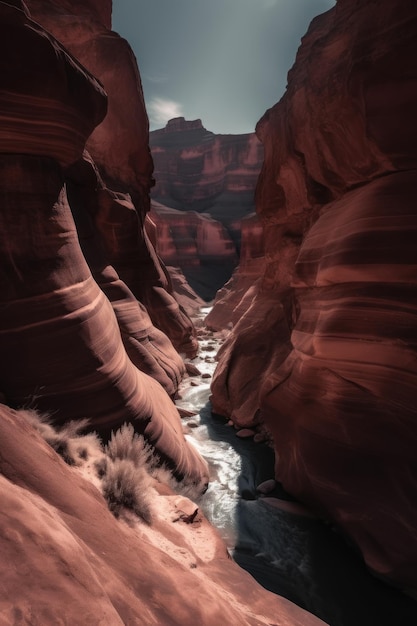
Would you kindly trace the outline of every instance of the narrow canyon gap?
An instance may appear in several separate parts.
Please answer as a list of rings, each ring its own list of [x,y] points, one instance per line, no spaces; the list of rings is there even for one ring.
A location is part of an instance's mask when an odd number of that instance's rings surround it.
[[[137,64],[128,43],[111,30],[111,2],[55,0],[0,1],[0,170],[1,174],[0,375],[0,487],[4,504],[0,513],[1,575],[0,624],[54,624],[61,618],[69,624],[167,624],[316,626],[325,622],[289,601],[262,588],[230,558],[223,541],[192,501],[150,475],[151,524],[138,521],[131,512],[119,520],[110,512],[97,474],[92,484],[81,471],[87,451],[69,465],[47,444],[26,416],[32,409],[47,415],[56,430],[88,418],[88,430],[98,432],[104,444],[127,421],[142,436],[165,472],[198,495],[207,488],[209,466],[186,436],[174,398],[198,350],[196,327],[174,293],[173,281],[157,254],[158,222],[150,213],[153,175],[148,122]],[[288,77],[288,92],[259,120],[252,145],[263,144],[264,159],[256,190],[256,213],[242,224],[239,267],[218,295],[205,325],[218,331],[233,327],[220,351],[212,388],[212,409],[242,429],[250,429],[273,442],[276,480],[314,513],[335,525],[360,554],[369,570],[401,591],[416,592],[416,408],[416,193],[417,8],[413,2],[338,0],[336,7],[312,21]]]

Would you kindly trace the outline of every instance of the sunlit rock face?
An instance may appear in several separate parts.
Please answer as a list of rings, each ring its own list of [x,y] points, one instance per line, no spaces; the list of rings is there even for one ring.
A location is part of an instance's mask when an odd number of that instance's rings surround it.
[[[192,274],[186,261],[180,266],[190,282],[205,299],[213,298],[216,292],[229,277],[236,266],[236,258],[240,255],[241,219],[254,212],[254,192],[262,161],[262,144],[254,133],[239,135],[221,135],[212,133],[203,127],[201,120],[188,121],[183,118],[176,118],[169,121],[165,128],[150,133],[150,144],[155,165],[156,184],[152,192],[152,198],[159,203],[182,212],[204,213],[222,224],[225,231],[221,238],[228,241],[226,252],[223,246],[219,247],[217,256],[210,251],[211,260],[205,259],[206,272],[200,264],[200,272]],[[196,239],[192,245],[197,248],[202,244]],[[181,246],[181,233],[180,238],[176,248]],[[224,269],[219,276],[219,267]],[[196,261],[199,254],[196,249]]]
[[[137,298],[146,306],[153,323],[169,337],[178,350],[190,356],[196,354],[197,344],[193,328],[189,318],[179,306],[171,292],[169,280],[147,239],[144,229],[145,214],[149,209],[149,190],[153,183],[152,174],[153,165],[149,149],[148,122],[136,60],[128,43],[117,34],[109,29],[111,3],[91,2],[79,9],[82,3],[70,3],[65,0],[51,3],[40,0],[31,0],[27,3],[34,18],[48,30],[95,76],[102,82],[108,96],[108,106],[107,115],[88,138],[87,149],[98,168],[106,188],[110,191],[98,219],[102,237],[106,240],[109,261],[122,279]]]
[[[335,8],[314,20],[299,49],[286,94],[258,123],[257,132],[264,145],[265,159],[257,189],[257,211],[265,226],[266,268],[253,291],[242,300],[241,317],[223,348],[218,371],[213,384],[213,404],[241,425],[266,424],[275,439],[277,477],[289,491],[338,524],[361,551],[369,568],[403,588],[417,588],[417,555],[415,498],[417,469],[415,451],[417,441],[415,391],[417,383],[416,319],[417,211],[415,202],[417,125],[414,113],[417,102],[417,79],[415,68],[417,49],[417,6],[412,2],[394,3],[384,0],[377,4],[340,0]]]
[[[56,424],[88,417],[91,427],[105,439],[124,422],[132,422],[179,477],[186,476],[197,482],[207,482],[207,465],[184,439],[178,412],[157,377],[173,394],[182,370],[178,364],[179,359],[168,339],[154,334],[148,318],[106,259],[105,250],[102,257],[86,252],[93,262],[91,270],[81,249],[79,238],[67,197],[65,175],[81,157],[86,138],[106,114],[106,97],[102,86],[65,51],[58,42],[17,7],[0,2],[2,36],[0,40],[3,89],[1,93],[0,168],[1,185],[0,342],[3,357],[0,368],[0,390],[10,406],[33,406],[51,415]],[[148,374],[156,373],[155,379],[138,369],[141,357]],[[168,352],[159,359],[153,355],[165,346]],[[82,204],[74,203],[74,214],[82,210]],[[80,239],[92,234],[81,230]],[[16,59],[16,45],[22,53]]]

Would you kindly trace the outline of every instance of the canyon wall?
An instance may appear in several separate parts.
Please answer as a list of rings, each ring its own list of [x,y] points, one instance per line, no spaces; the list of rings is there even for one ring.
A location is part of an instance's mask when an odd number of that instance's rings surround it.
[[[202,241],[196,236],[191,235],[187,258],[177,254],[177,262],[191,284],[206,300],[213,299],[216,292],[229,278],[236,266],[240,252],[242,219],[254,213],[254,192],[263,157],[262,144],[254,133],[235,135],[214,134],[203,127],[201,120],[188,121],[181,117],[170,120],[165,128],[150,132],[150,144],[155,167],[156,184],[151,193],[156,206],[155,211],[159,213],[158,223],[162,226],[163,216],[167,218],[166,229],[172,230],[173,248],[183,248],[183,237],[184,220],[189,219],[188,231],[190,235],[194,224],[201,215],[199,232],[203,232],[210,228],[210,236],[204,238],[205,244],[217,242],[217,246],[209,251],[201,249]],[[186,213],[192,212],[193,217],[180,219],[176,229],[173,220],[173,214],[169,216],[156,208],[161,205]],[[171,264],[171,259],[164,248],[158,250],[164,262]],[[211,217],[211,225],[206,221]]]
[[[128,196],[124,196],[124,205],[98,180],[96,171],[83,154],[85,142],[96,126],[106,117],[107,97],[101,84],[62,47],[55,38],[29,17],[26,7],[2,3],[1,71],[2,79],[1,105],[0,158],[2,197],[1,215],[0,340],[3,358],[0,368],[0,388],[4,399],[12,407],[32,406],[52,416],[56,424],[88,418],[91,426],[105,439],[124,422],[132,422],[178,476],[204,486],[208,479],[206,464],[184,439],[178,413],[171,399],[185,370],[182,360],[167,337],[151,323],[148,313],[108,260],[111,256],[97,226],[103,209],[120,204],[131,212],[133,225],[138,222],[137,213]],[[123,239],[116,240],[118,222],[113,219],[112,244],[124,254]],[[136,241],[144,237],[130,227],[130,234]],[[172,318],[179,307],[172,297]],[[20,52],[18,59],[14,53],[18,44]]]
[[[143,436],[162,472],[199,494],[207,487],[208,466],[183,435],[182,424],[172,400],[185,367],[173,344],[189,355],[195,354],[196,344],[192,323],[169,292],[170,282],[144,230],[152,168],[147,141],[147,122],[137,67],[127,43],[110,31],[110,2],[30,1],[35,22],[22,0],[0,2],[0,348],[0,488],[2,503],[0,514],[1,587],[0,625],[73,623],[82,626],[132,624],[236,623],[249,625],[318,626],[321,622],[284,600],[262,589],[230,559],[224,544],[200,512],[192,524],[182,519],[195,510],[195,504],[154,479],[146,486],[131,481],[126,456],[117,456],[118,472],[111,478],[106,464],[94,462],[99,443],[90,433],[76,443],[77,459],[68,457],[68,434],[80,428],[97,431],[104,442],[127,421]],[[132,506],[132,497],[147,497],[152,498],[152,525],[141,522]],[[96,483],[103,475],[114,482],[105,500]],[[123,509],[120,521],[109,511],[116,502]],[[48,445],[40,433],[54,433],[55,446]],[[132,453],[132,442],[124,440],[124,454]],[[55,426],[33,417],[38,412]]]
[[[333,521],[361,552],[370,570],[403,589],[417,588],[416,494],[417,482],[416,448],[417,438],[415,392],[417,384],[417,251],[416,244],[417,127],[415,113],[417,102],[417,6],[412,2],[338,0],[336,7],[312,21],[288,76],[288,88],[283,98],[259,120],[256,131],[264,146],[265,158],[257,188],[257,211],[265,230],[265,267],[248,293],[227,293],[214,326],[234,319],[235,325],[219,356],[219,363],[212,388],[214,411],[232,418],[238,425],[268,429],[276,450],[276,476],[285,488],[324,517]]]

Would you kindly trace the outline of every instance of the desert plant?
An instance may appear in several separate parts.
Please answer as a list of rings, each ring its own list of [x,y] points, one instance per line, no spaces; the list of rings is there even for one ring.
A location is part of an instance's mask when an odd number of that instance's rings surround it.
[[[136,433],[131,423],[126,423],[113,433],[107,445],[103,446],[97,434],[93,432],[82,434],[89,424],[89,419],[71,421],[60,427],[53,426],[50,416],[41,414],[32,408],[18,411],[40,434],[47,443],[70,465],[74,466],[89,480],[101,490],[108,504],[109,508],[116,517],[120,517],[125,509],[133,512],[147,523],[151,523],[151,502],[153,490],[152,483],[154,479],[169,486],[174,491],[195,499],[202,493],[201,485],[185,480],[179,481],[168,466],[161,463],[160,458],[142,436]]]
[[[23,417],[37,430],[42,437],[63,459],[68,465],[78,465],[89,458],[89,456],[103,453],[101,443],[96,433],[81,434],[89,426],[89,420],[85,419],[75,420],[68,422],[60,427],[54,426],[49,415],[40,413],[34,409],[24,409],[18,412]]]
[[[137,468],[144,467],[152,464],[152,448],[145,441],[142,435],[135,433],[132,423],[125,423],[115,432],[113,432],[110,440],[106,446],[106,453],[112,461],[121,460],[130,460]]]
[[[108,503],[109,508],[116,517],[119,517],[124,509],[132,510],[139,517],[149,524],[151,523],[151,491],[150,487],[151,479],[144,467],[136,467],[132,460],[116,458],[115,460],[108,464],[106,473],[103,479],[102,486],[103,494]]]

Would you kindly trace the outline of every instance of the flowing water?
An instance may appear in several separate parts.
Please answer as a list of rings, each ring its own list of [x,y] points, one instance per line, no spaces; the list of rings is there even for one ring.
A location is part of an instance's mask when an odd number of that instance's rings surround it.
[[[251,440],[237,438],[235,429],[223,418],[212,414],[210,404],[210,378],[216,366],[215,355],[224,338],[224,333],[213,333],[204,329],[202,320],[210,309],[202,309],[195,322],[200,334],[200,355],[191,361],[203,375],[188,378],[183,382],[177,406],[191,414],[183,419],[187,438],[209,463],[211,479],[210,487],[198,504],[208,518],[220,531],[234,560],[256,578],[261,585],[273,592],[285,597],[316,615],[331,626],[417,626],[417,602],[371,575],[365,567],[359,554],[329,524],[312,516],[289,512],[273,505],[294,500],[278,484],[272,493],[273,499],[264,497],[256,491],[257,485],[273,477],[273,451],[264,444],[256,444]]]

